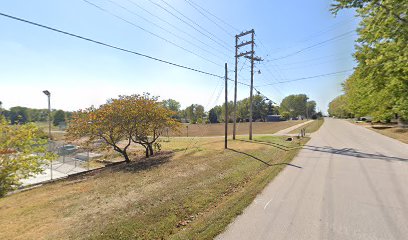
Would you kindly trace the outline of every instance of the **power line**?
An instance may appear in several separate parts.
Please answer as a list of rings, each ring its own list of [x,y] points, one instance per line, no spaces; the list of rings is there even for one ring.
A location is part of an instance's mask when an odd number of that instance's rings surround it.
[[[174,17],[181,21],[195,30],[204,36],[208,38],[226,50],[231,52],[231,50],[226,47],[222,44],[217,41],[207,34],[198,29],[191,24],[186,21],[164,7],[157,3],[152,1],[153,0],[147,0],[156,6],[160,8],[168,13]]]
[[[204,71],[190,67],[175,63],[165,60],[154,57],[134,51],[119,47],[109,44],[96,40],[68,32],[55,28],[51,27],[38,23],[21,18],[13,16],[0,12],[0,16],[1,16],[18,21],[25,23],[45,29],[62,34],[72,37],[90,42],[110,48],[124,52],[136,55],[156,61],[167,64],[173,66],[185,69],[203,74],[223,79],[225,77],[219,75]],[[239,84],[246,86],[250,86],[250,85],[238,81]],[[228,80],[234,82],[234,80],[228,78]]]
[[[301,61],[292,62],[286,63],[286,62],[283,64],[278,66],[280,66],[295,65],[307,63],[314,62],[318,60],[329,58],[336,56],[341,56],[343,57],[338,57],[332,60],[338,59],[342,59],[348,57],[352,56],[351,55],[350,53],[347,53],[347,56],[342,56],[345,54],[339,54],[335,53],[337,54],[332,54],[324,56],[322,56],[314,58],[308,59]]]
[[[284,70],[292,70],[308,68],[311,66],[315,66],[327,64],[335,62],[338,62],[340,60],[350,59],[352,57],[350,56],[344,56],[346,57],[335,58],[330,60],[324,61],[313,63],[304,64],[299,66],[290,67],[286,68],[281,68]]]
[[[216,54],[184,38],[165,28],[142,16],[135,12],[128,9],[122,5],[111,0],[105,0],[107,1],[114,5],[115,5],[131,14],[143,19],[144,20],[168,33],[173,36],[180,39],[201,50],[218,58],[223,60],[223,58]]]
[[[225,48],[230,51],[232,50],[227,48],[229,47],[229,44],[224,41],[216,36],[214,34],[207,30],[203,27],[187,16],[178,10],[170,4],[163,0],[159,0],[162,2],[167,6],[173,10],[199,28],[211,35],[213,37],[211,37],[206,34],[204,35],[215,41],[213,38],[217,39],[217,43]],[[154,2],[151,0],[149,0],[149,1],[163,9],[167,12],[174,16],[176,15],[170,12],[170,11],[159,4]],[[193,26],[189,23],[188,23],[177,16],[176,16],[178,19],[182,21],[186,24],[203,34],[204,33]]]
[[[298,54],[315,47],[318,46],[325,44],[325,43],[339,39],[345,36],[350,34],[351,33],[356,32],[353,30],[346,32],[342,34],[338,35],[334,37],[323,41],[312,45],[301,49],[292,53],[291,53],[287,55],[272,59],[265,60],[267,61],[265,62],[270,62],[278,60],[287,58]]]
[[[130,21],[125,19],[120,16],[115,14],[104,8],[87,0],[81,0],[88,4],[108,14],[125,22],[131,25],[148,33],[168,43],[181,49],[198,57],[213,64],[218,66],[222,66],[222,65],[217,63],[198,54],[175,43],[169,40],[138,25]]]
[[[303,80],[315,78],[331,75],[333,75],[341,73],[353,71],[355,69],[349,69],[347,70],[339,71],[337,72],[329,73],[318,75],[306,77],[294,79],[287,80],[273,83],[257,86],[258,87],[268,86],[278,84],[291,82]]]
[[[216,22],[212,19],[210,18],[197,7],[192,3],[188,0],[185,0],[185,2],[186,2],[197,11],[206,18],[213,23],[219,28],[223,31],[228,35],[232,37],[234,37],[234,35],[232,34],[223,27]]]
[[[219,52],[219,51],[219,50],[208,44],[204,42],[198,38],[185,31],[178,27],[166,20],[154,14],[137,3],[131,0],[125,0],[127,1],[133,5],[144,11],[150,15],[163,22],[170,26],[178,31],[179,31],[195,40],[208,47],[215,51]],[[231,57],[224,53],[222,53],[220,52],[222,54],[227,57]]]
[[[230,27],[236,31],[236,32],[240,32],[240,30],[228,23],[223,20],[215,15],[215,14],[212,13],[199,5],[191,0],[188,1],[196,6],[209,14],[224,24]]]
[[[177,67],[193,71],[207,75],[208,75],[220,78],[224,78],[224,76],[222,76],[208,72],[197,69],[179,64],[175,63],[165,60],[154,57],[134,51],[119,47],[109,44],[96,40],[78,35],[61,30],[51,27],[34,22],[24,19],[16,17],[0,12],[0,16],[6,17],[15,20],[22,22],[42,28],[56,32],[76,38],[80,39],[100,45],[110,48],[129,53],[136,55],[156,61],[160,62]]]
[[[283,47],[277,48],[273,50],[269,49],[263,44],[261,40],[258,40],[267,52],[267,56],[273,51],[277,52],[281,51],[285,49],[289,49],[293,48],[297,45],[301,43],[310,41],[310,40],[326,33],[332,31],[336,29],[338,25],[349,22],[354,20],[355,18],[352,17],[331,25],[323,29],[318,31],[313,34],[306,37],[301,40],[294,42],[294,45],[287,47]]]

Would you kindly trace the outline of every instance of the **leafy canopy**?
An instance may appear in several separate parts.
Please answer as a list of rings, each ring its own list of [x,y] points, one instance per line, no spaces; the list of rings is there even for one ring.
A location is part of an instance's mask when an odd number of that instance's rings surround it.
[[[347,108],[351,113],[357,117],[368,115],[373,116],[374,120],[389,120],[394,117],[398,117],[404,120],[408,120],[408,26],[407,18],[408,14],[408,1],[394,0],[336,0],[333,5],[333,12],[336,13],[344,8],[356,8],[358,16],[362,18],[358,31],[359,37],[357,41],[355,56],[358,64],[353,74],[348,78],[344,84],[344,88]]]
[[[5,195],[9,191],[13,190],[21,186],[21,179],[25,179],[39,173],[43,172],[45,167],[51,160],[55,159],[56,155],[47,151],[47,140],[44,136],[44,133],[34,124],[10,125],[0,114],[0,197]]]
[[[146,158],[153,154],[153,146],[164,131],[169,130],[178,131],[179,123],[173,118],[174,112],[166,108],[158,101],[157,97],[153,97],[146,93],[142,95],[120,96],[116,99],[109,99],[106,104],[102,105],[98,108],[93,107],[83,110],[74,113],[68,129],[68,136],[72,138],[79,138],[86,137],[88,143],[101,139],[124,157],[126,162],[130,162],[128,151],[129,146],[133,143],[142,145],[146,150]]]

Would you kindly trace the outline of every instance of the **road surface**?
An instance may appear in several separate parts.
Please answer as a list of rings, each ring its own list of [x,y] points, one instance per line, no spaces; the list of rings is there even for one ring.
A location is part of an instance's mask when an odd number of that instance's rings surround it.
[[[318,132],[312,134],[312,138],[292,163],[303,168],[287,166],[264,190],[254,201],[217,239],[328,239],[408,239],[408,145],[345,121],[336,119],[325,119],[325,123]]]

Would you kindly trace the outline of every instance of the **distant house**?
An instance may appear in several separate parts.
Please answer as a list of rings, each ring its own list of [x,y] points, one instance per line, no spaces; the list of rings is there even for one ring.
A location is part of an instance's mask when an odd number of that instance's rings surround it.
[[[182,123],[189,123],[188,119],[186,118],[181,118],[180,121]]]
[[[267,115],[266,120],[268,122],[275,122],[282,121],[283,119],[281,115]]]

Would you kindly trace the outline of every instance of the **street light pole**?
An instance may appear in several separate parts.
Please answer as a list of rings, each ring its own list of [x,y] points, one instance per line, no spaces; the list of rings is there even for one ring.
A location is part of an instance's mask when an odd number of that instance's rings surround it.
[[[50,98],[51,94],[48,90],[44,90],[43,92],[48,98],[48,116],[49,132],[48,130],[49,140],[51,141],[51,111]],[[53,173],[52,168],[53,166],[52,161],[51,159],[50,168],[51,181],[53,178]],[[51,150],[50,143],[50,142],[49,142],[49,150]]]
[[[48,121],[49,129],[48,133],[49,135],[49,139],[51,139],[51,111],[50,98],[51,94],[48,90],[44,90],[43,92],[46,96],[47,94],[48,100]]]

